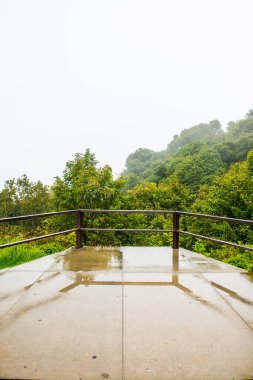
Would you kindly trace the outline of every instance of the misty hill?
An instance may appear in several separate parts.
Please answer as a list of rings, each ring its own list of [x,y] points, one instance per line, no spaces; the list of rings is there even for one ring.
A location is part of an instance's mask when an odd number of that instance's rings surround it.
[[[181,183],[191,187],[192,191],[196,192],[201,184],[211,183],[214,177],[225,173],[234,163],[245,160],[248,152],[253,148],[253,110],[249,110],[245,118],[235,122],[229,122],[225,132],[222,129],[220,122],[216,119],[207,123],[202,123],[182,131],[179,135],[175,135],[164,150],[158,152],[145,148],[141,148],[129,155],[126,161],[126,168],[122,174],[126,181],[126,189],[131,189],[137,184],[144,182],[153,182],[157,184],[166,181],[172,176],[177,176]]]

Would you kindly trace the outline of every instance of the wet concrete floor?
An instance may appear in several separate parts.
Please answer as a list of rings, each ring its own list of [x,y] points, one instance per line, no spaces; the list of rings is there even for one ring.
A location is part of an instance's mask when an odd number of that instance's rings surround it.
[[[24,264],[0,272],[0,379],[83,379],[124,379],[128,380],[149,379],[199,379],[203,380],[216,379],[253,379],[253,275],[240,269],[183,249],[173,251],[170,247],[122,247],[118,249],[110,248],[97,248],[71,249]]]

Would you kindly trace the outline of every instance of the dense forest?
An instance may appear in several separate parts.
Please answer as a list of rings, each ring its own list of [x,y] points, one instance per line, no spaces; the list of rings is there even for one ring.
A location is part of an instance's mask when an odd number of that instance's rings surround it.
[[[56,177],[52,186],[48,187],[39,181],[34,183],[24,175],[20,178],[7,180],[0,194],[0,218],[78,208],[115,209],[180,210],[246,219],[253,219],[253,109],[241,120],[229,123],[224,132],[219,121],[215,120],[197,125],[182,131],[179,135],[175,135],[164,150],[158,152],[142,148],[129,155],[126,161],[126,168],[120,177],[114,180],[110,166],[99,167],[94,154],[87,149],[84,153],[77,153],[73,159],[67,162],[62,176]],[[208,220],[183,217],[181,222],[185,230],[253,247],[253,229],[244,225],[231,225],[225,222],[216,222]],[[6,225],[1,224],[0,235],[0,242],[4,243],[59,230],[74,227],[75,220],[68,216],[55,217],[38,221],[13,222]],[[171,228],[171,216],[134,214],[130,215],[98,215],[90,214],[85,216],[85,227],[148,228]],[[74,244],[75,238],[72,234],[64,237],[52,238],[44,242],[7,248],[0,251],[0,267],[10,266],[63,249]],[[141,233],[132,234],[119,232],[96,232],[84,234],[84,245],[109,245],[122,246],[127,245],[158,246],[171,245],[172,238],[171,234]],[[253,271],[253,253],[189,237],[182,236],[180,242],[181,246],[244,268]]]

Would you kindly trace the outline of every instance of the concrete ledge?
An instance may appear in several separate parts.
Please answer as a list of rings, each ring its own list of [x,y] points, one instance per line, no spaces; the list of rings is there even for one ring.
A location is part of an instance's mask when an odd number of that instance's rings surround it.
[[[253,275],[234,267],[183,249],[174,253],[170,247],[123,247],[119,249],[99,247],[65,251],[24,264],[0,273],[0,316],[0,379],[115,379],[137,380],[142,379],[195,379],[253,379]],[[178,266],[173,265],[172,256],[178,255]]]

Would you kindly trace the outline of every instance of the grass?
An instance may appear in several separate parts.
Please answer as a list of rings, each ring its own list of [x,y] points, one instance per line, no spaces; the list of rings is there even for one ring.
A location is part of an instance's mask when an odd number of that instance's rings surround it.
[[[39,242],[19,245],[2,249],[0,251],[0,269],[12,267],[26,262],[31,261],[44,256],[49,255],[53,253],[59,252],[70,247],[74,245],[75,239],[75,234],[68,234],[70,235],[51,238],[49,242],[47,238],[47,242]],[[4,238],[4,239],[0,238],[0,245],[12,240],[8,239]],[[22,236],[20,240],[22,240]]]
[[[32,246],[27,244],[16,246],[11,247],[0,250],[0,269],[6,268],[18,265],[50,254],[61,251],[66,248],[60,244],[50,243],[46,244],[34,245]]]

